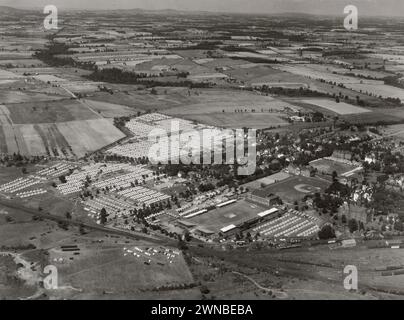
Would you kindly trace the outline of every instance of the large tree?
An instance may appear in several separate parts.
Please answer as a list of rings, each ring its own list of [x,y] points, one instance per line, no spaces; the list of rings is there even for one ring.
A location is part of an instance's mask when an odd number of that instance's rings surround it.
[[[102,208],[100,214],[100,222],[102,225],[106,224],[107,220],[107,216],[108,216],[107,212],[105,208]]]
[[[326,225],[322,227],[322,228],[318,233],[319,238],[323,240],[327,240],[330,239],[335,238],[335,232],[332,226],[330,225]]]

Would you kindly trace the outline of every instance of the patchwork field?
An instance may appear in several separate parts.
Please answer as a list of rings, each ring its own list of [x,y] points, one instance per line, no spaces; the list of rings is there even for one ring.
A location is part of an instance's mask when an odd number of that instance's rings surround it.
[[[322,79],[328,82],[333,82],[347,84],[358,84],[362,83],[383,84],[383,82],[381,81],[367,80],[349,76],[333,73],[332,67],[330,67],[314,64],[309,64],[301,65],[303,64],[287,65],[280,64],[278,65],[274,65],[273,68],[291,73],[300,76],[312,79]]]
[[[392,86],[381,84],[370,84],[355,83],[351,84],[346,84],[346,87],[356,91],[366,93],[366,92],[371,93],[376,96],[381,96],[384,98],[397,98],[404,101],[404,90],[400,88],[397,88]]]

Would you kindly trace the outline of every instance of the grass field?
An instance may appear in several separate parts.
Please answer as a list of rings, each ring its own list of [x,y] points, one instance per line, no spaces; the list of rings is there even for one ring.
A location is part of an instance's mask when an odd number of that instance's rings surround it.
[[[396,125],[391,125],[386,127],[383,131],[384,135],[391,136],[395,137],[402,141],[404,141],[404,124],[400,124]]]
[[[322,79],[328,82],[332,82],[348,84],[358,84],[362,82],[373,82],[370,80],[365,80],[349,76],[342,75],[333,73],[331,67],[331,70],[324,66],[319,65],[315,64],[311,64],[301,65],[303,64],[296,65],[298,64],[292,65],[281,64],[274,66],[274,68],[294,74],[299,76],[306,77],[312,79]]]
[[[340,115],[344,115],[357,114],[363,113],[370,112],[370,110],[352,105],[343,102],[337,103],[336,101],[329,99],[306,99],[301,102],[303,102],[309,104],[318,106],[336,113]]]
[[[265,190],[277,195],[284,201],[292,204],[296,201],[301,200],[304,196],[312,193],[321,192],[325,190],[329,185],[329,183],[325,181],[316,178],[300,176],[292,176],[292,177],[271,185],[265,188]]]
[[[106,118],[110,118],[128,116],[132,116],[137,114],[137,111],[142,111],[123,105],[115,104],[107,102],[98,101],[90,100],[85,100],[85,103],[102,116]]]
[[[357,167],[339,162],[326,159],[320,159],[312,162],[310,164],[314,167],[321,173],[327,174],[331,175],[333,171],[335,171],[340,175],[353,170]]]
[[[75,154],[80,157],[84,155],[88,152],[92,152],[112,143],[126,136],[109,121],[106,119],[96,119],[94,120],[80,121],[66,122],[57,124],[58,129],[72,148]]]
[[[299,108],[294,106],[289,103],[267,96],[259,95],[252,92],[235,90],[230,92],[222,90],[211,89],[213,90],[198,90],[197,94],[193,93],[186,98],[187,102],[181,102],[178,106],[174,106],[162,111],[162,112],[171,116],[177,116],[214,126],[230,128],[240,128],[244,126],[252,128],[266,128],[274,126],[282,126],[288,124],[286,120],[281,118],[284,114],[283,111],[286,107],[298,110]],[[244,112],[235,112],[240,110]],[[255,112],[251,112],[254,108]]]
[[[187,99],[186,97],[187,91],[183,88],[176,89],[166,88],[157,88],[159,95],[151,95],[149,91],[136,91],[132,89],[110,95],[109,93],[101,92],[95,93],[91,98],[92,101],[98,101],[126,106],[138,110],[163,110],[186,103]],[[163,94],[166,90],[168,94]]]
[[[21,91],[13,90],[7,89],[9,90],[0,90],[0,103],[6,104],[21,103],[31,102],[36,101],[38,102],[64,99],[65,97],[57,95],[49,95],[31,91]]]
[[[157,259],[153,255],[150,265],[146,265],[144,256],[139,258],[131,254],[124,255],[123,246],[99,245],[86,245],[84,246],[79,244],[81,254],[77,255],[62,251],[57,247],[50,251],[50,260],[63,258],[64,262],[56,264],[58,268],[60,281],[60,286],[70,286],[82,290],[79,296],[84,295],[102,295],[104,291],[113,296],[122,295],[133,296],[142,292],[152,290],[162,285],[188,284],[193,282],[193,278],[182,256],[176,257],[170,264],[163,254]],[[163,265],[156,264],[160,261]]]
[[[404,90],[400,88],[397,88],[392,86],[381,84],[367,84],[355,83],[353,84],[346,84],[346,87],[356,91],[359,92],[364,92],[362,93],[368,92],[373,94],[377,96],[381,96],[384,98],[397,98],[403,101],[404,101]]]
[[[1,69],[0,70],[0,80],[15,79],[20,78],[20,76],[10,71],[5,70]]]
[[[160,254],[151,257],[150,266],[143,263],[150,257],[142,256],[141,258],[131,255],[124,256],[124,247],[131,248],[135,245],[144,249],[151,246],[141,241],[133,241],[123,237],[111,236],[96,232],[90,232],[85,235],[79,234],[77,228],[70,227],[69,230],[62,230],[56,223],[43,220],[33,221],[32,216],[13,209],[5,209],[0,206],[0,244],[10,249],[3,248],[3,252],[9,250],[19,256],[30,266],[34,266],[39,273],[46,265],[52,264],[58,268],[58,289],[46,292],[49,298],[62,299],[70,298],[83,299],[100,298],[113,298],[139,299],[151,296],[165,298],[183,298],[187,296],[197,298],[201,296],[198,288],[185,290],[175,289],[160,292],[155,290],[159,287],[194,283],[193,277],[181,253],[169,262],[166,255]],[[30,296],[42,290],[36,285],[26,285],[23,276],[15,274],[17,267],[12,258],[8,259],[0,254],[0,299],[20,298]],[[76,244],[80,249],[79,255],[69,252],[63,252],[60,246]],[[24,249],[28,244],[35,245],[34,249]],[[39,276],[31,280],[40,281]],[[161,251],[167,249],[158,247]],[[54,259],[63,259],[58,261]]]
[[[33,102],[16,104],[10,104],[6,105],[10,113],[10,118],[14,124],[25,124],[48,123],[62,122],[78,120],[86,120],[99,118],[100,117],[89,109],[85,107],[77,100],[66,100]]]

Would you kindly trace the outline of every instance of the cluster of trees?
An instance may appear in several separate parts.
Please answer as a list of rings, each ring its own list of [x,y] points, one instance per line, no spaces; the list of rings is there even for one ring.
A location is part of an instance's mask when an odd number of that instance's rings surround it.
[[[191,289],[197,286],[195,283],[179,283],[177,284],[171,284],[159,286],[151,289],[151,291],[155,291],[159,292],[164,291],[178,290],[182,290]],[[202,293],[202,290],[201,291]]]
[[[205,183],[207,184],[201,183],[198,188],[199,191],[202,192],[207,192],[215,189],[215,186],[211,183]]]
[[[29,164],[35,164],[45,162],[46,160],[45,156],[22,156],[22,155],[18,153],[14,153],[11,155],[6,155],[0,156],[0,165],[3,165],[7,167],[11,167],[13,166],[18,167],[22,167]]]
[[[404,195],[400,192],[391,189],[387,189],[385,186],[381,185],[375,189],[373,195],[372,200],[369,204],[369,207],[374,210],[378,214],[386,214],[395,212],[396,210],[404,200]]]
[[[123,84],[139,84],[144,85],[147,87],[154,87],[159,86],[178,87],[201,88],[206,88],[210,87],[210,83],[204,83],[200,82],[196,83],[188,80],[174,81],[168,81],[153,79],[146,78],[142,75],[137,74],[132,72],[124,71],[120,69],[116,68],[107,68],[103,69],[98,69],[94,70],[91,74],[87,76],[90,80],[96,81]]]
[[[318,233],[318,235],[319,239],[326,240],[335,238],[335,231],[333,227],[331,225],[327,224],[322,227],[322,228]]]
[[[282,61],[275,59],[268,58],[252,57],[237,56],[237,57],[232,56],[231,59],[236,60],[244,60],[251,63],[266,63],[264,64],[270,63],[275,64],[282,63]]]
[[[139,164],[146,165],[144,164],[149,164],[149,158],[145,156],[136,158],[123,156],[112,154],[105,155],[99,154],[93,157],[94,161],[99,162],[115,162],[126,163]]]
[[[308,97],[332,97],[332,95],[315,90],[310,90],[312,89],[300,87],[299,89],[292,88],[274,87],[270,87],[266,85],[263,85],[260,90],[260,91],[264,93],[282,95],[294,97],[298,96],[301,97],[301,96]]]
[[[139,219],[137,216],[134,220],[134,222],[141,223],[145,226],[142,228],[142,232],[146,234],[148,233],[148,228],[154,231],[160,231],[160,233],[166,236],[175,239],[179,239],[177,240],[181,241],[181,236],[178,234],[174,232],[170,232],[165,229],[159,225],[155,224],[151,224],[149,223],[144,219]],[[134,229],[131,230],[134,231]]]
[[[334,215],[339,212],[338,211],[339,207],[343,204],[343,200],[341,198],[327,194],[320,195],[319,193],[316,193],[313,200],[313,205],[323,214],[330,213]]]
[[[69,66],[78,67],[89,70],[95,70],[95,62],[80,62],[76,61],[71,57],[68,56],[72,54],[69,50],[70,47],[62,43],[58,43],[51,41],[44,49],[36,51],[33,56],[38,59],[49,65],[57,67],[64,66]]]
[[[114,117],[113,121],[114,125],[118,128],[122,128],[125,127],[126,123],[130,121],[131,117],[127,116],[122,116],[124,117]],[[139,114],[138,116],[140,116]]]
[[[153,214],[155,214],[162,211],[166,209],[171,209],[172,205],[170,200],[166,200],[168,201],[160,202],[147,206],[144,204],[142,208],[136,208],[132,210],[130,210],[130,212],[134,217],[134,221],[138,223],[146,223],[145,218]]]

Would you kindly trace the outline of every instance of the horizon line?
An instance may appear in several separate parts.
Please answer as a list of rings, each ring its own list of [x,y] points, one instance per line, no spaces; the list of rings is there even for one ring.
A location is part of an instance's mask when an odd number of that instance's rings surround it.
[[[55,6],[61,11],[89,11],[94,12],[117,11],[122,11],[135,10],[149,12],[156,12],[171,11],[181,13],[194,13],[217,14],[223,14],[246,15],[274,16],[277,15],[302,15],[314,17],[331,17],[335,18],[344,16],[344,13],[338,14],[332,14],[322,13],[316,14],[305,12],[286,11],[281,11],[272,13],[268,12],[255,12],[253,11],[249,12],[227,11],[219,10],[215,11],[207,10],[178,9],[163,8],[161,9],[148,9],[136,7],[130,8],[80,8],[60,6]],[[23,6],[14,6],[0,5],[0,8],[3,7],[19,10],[35,11],[37,10],[42,11],[44,8],[36,6],[35,7]],[[392,15],[394,16],[381,15],[363,14],[361,15],[367,18],[404,18],[404,15]]]

